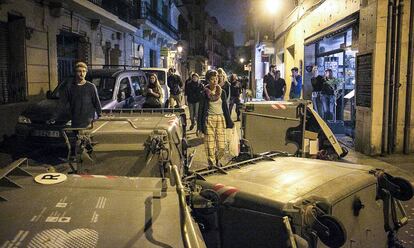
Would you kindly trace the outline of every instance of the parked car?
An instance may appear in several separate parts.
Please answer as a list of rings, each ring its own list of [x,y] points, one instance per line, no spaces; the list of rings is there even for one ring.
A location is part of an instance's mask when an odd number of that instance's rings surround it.
[[[147,83],[146,74],[139,70],[105,69],[93,69],[88,72],[86,79],[96,85],[101,103],[103,109],[140,108],[146,99],[142,94],[142,89]],[[55,88],[53,92],[47,91],[47,99],[41,101],[30,106],[19,116],[16,128],[16,134],[26,140],[34,142],[60,143],[63,141],[62,136],[62,129],[66,127],[70,126],[70,118],[68,112],[59,116],[54,124],[46,124],[54,114],[58,107],[60,94],[74,79],[73,77],[68,77]]]
[[[142,72],[143,70],[147,76],[147,78],[149,74],[152,73],[156,74],[161,86],[163,90],[164,96],[164,100],[162,104],[164,106],[167,108],[169,106],[168,103],[170,95],[170,91],[168,85],[167,86],[168,69],[166,68],[141,68]]]

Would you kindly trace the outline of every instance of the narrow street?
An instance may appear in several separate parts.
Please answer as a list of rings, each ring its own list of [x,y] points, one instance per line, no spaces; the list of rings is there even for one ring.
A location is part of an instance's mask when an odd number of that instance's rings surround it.
[[[414,185],[414,175],[410,169],[414,162],[414,155],[392,155],[385,157],[373,157],[367,156],[353,150],[350,151],[346,158],[340,160],[340,162],[368,165],[377,168],[385,169],[393,175],[409,178]],[[40,166],[51,165],[57,170],[68,169],[67,163],[62,162],[66,155],[66,148],[58,148],[53,151],[40,147],[37,149],[32,149],[26,153],[31,159],[32,163]],[[204,148],[203,138],[197,137],[195,130],[188,131],[189,150],[189,154],[196,150],[191,170],[197,170],[207,167],[205,146]],[[409,201],[403,203],[409,219],[408,224],[401,228],[399,232],[398,237],[405,247],[414,247],[414,198]],[[12,147],[15,143],[10,139],[0,145],[0,165],[5,166],[13,161],[10,152],[13,150],[23,151],[18,147]],[[222,160],[222,164],[230,163],[231,156],[227,153]],[[237,130],[240,130],[240,126],[241,122],[234,122]],[[111,171],[104,171],[103,174],[111,174]],[[232,119],[235,120],[235,114],[233,113]],[[231,136],[231,131],[226,133]]]
[[[0,0],[0,248],[53,247],[81,248],[85,247],[262,248],[317,248],[321,247],[372,248],[414,248],[414,0],[89,0]]]

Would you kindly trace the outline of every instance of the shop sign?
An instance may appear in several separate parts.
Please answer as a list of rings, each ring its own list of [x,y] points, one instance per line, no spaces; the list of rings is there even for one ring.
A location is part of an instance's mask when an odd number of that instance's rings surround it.
[[[272,54],[275,54],[275,48],[273,47],[264,47],[263,55],[264,54],[268,55]]]
[[[162,48],[161,48],[160,52],[160,56],[168,57],[168,55],[169,49],[164,47]]]

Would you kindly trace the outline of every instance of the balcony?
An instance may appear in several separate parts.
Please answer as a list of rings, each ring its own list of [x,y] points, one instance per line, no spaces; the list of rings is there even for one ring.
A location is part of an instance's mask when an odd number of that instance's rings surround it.
[[[156,26],[175,40],[177,40],[180,38],[178,34],[178,30],[173,26],[172,26],[170,22],[163,17],[163,16],[159,14],[157,10],[152,8],[149,4],[145,2],[141,7],[141,10],[139,18],[142,19],[147,20]]]
[[[138,1],[140,0],[90,0],[88,1],[92,3],[117,16],[117,17],[123,21],[128,23],[134,26],[136,26],[136,21],[138,18],[139,14]]]

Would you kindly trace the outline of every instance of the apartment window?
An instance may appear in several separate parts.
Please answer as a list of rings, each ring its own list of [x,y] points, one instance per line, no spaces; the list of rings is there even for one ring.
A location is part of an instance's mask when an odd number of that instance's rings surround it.
[[[151,0],[151,6],[152,10],[153,10],[157,11],[158,9],[158,0]]]
[[[156,67],[158,66],[156,60],[157,62],[156,55],[157,55],[155,50],[150,49],[150,67]]]
[[[169,21],[169,17],[168,19],[169,15],[168,11],[168,7],[167,5],[163,5],[162,11],[162,15],[164,20]]]

